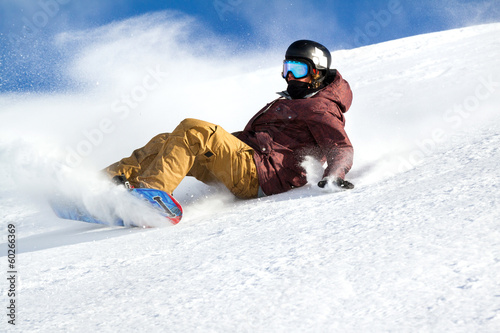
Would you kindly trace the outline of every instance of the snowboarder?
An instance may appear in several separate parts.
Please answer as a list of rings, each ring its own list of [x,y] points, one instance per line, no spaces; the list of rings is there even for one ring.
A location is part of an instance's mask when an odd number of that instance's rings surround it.
[[[134,151],[131,156],[109,166],[105,170],[115,181],[122,182],[128,181],[132,186],[159,189],[171,194],[185,176],[192,176],[205,183],[222,183],[238,198],[250,198],[281,193],[307,184],[305,171],[300,165],[305,156],[311,156],[328,163],[318,187],[325,187],[328,182],[345,189],[352,189],[354,185],[343,179],[352,166],[353,148],[344,129],[345,122],[344,113],[348,111],[352,101],[352,92],[349,85],[335,69],[330,69],[331,55],[328,49],[319,43],[308,40],[300,40],[291,44],[286,51],[282,75],[288,85],[287,90],[280,93],[280,97],[267,105],[255,115],[241,132],[230,134],[218,125],[195,119],[185,119],[170,133],[159,134],[143,147]]]

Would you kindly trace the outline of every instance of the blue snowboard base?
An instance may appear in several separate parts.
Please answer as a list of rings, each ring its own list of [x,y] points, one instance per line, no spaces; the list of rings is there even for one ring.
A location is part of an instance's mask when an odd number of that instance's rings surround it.
[[[177,201],[177,200],[167,193],[160,190],[144,188],[134,188],[129,190],[130,194],[149,202],[151,206],[157,210],[161,215],[165,216],[169,223],[176,224],[180,222],[183,213],[181,205]],[[112,221],[103,221],[93,216],[81,205],[67,199],[59,197],[50,201],[50,205],[57,216],[61,218],[99,224],[121,226],[127,226],[121,218],[117,217]]]

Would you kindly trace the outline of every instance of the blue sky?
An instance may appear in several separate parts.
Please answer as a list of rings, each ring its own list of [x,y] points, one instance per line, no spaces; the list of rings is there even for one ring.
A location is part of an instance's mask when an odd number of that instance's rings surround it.
[[[500,0],[485,0],[465,1],[451,0],[437,1],[433,0],[333,1],[258,0],[154,1],[125,0],[119,1],[85,0],[0,0],[0,92],[14,91],[19,92],[57,90],[66,85],[61,68],[70,50],[61,50],[54,47],[53,39],[62,32],[87,31],[114,22],[157,11],[175,11],[191,17],[201,25],[199,34],[212,34],[232,45],[234,53],[244,53],[250,50],[277,48],[285,49],[293,40],[305,38],[319,41],[332,50],[353,48],[414,35],[484,23],[500,22]]]

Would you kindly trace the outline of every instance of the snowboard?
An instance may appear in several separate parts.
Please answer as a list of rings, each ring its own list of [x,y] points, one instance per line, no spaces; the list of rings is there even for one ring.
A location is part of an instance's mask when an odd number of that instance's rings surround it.
[[[169,194],[161,190],[145,188],[133,188],[128,191],[132,195],[146,201],[162,215],[166,218],[166,223],[176,224],[179,223],[182,217],[183,211],[181,206],[176,199]],[[92,223],[117,226],[136,227],[136,225],[125,225],[124,221],[120,218],[116,217],[111,221],[105,221],[97,218],[87,211],[83,206],[73,201],[60,197],[53,199],[49,201],[52,209],[57,216],[64,219],[74,220]]]

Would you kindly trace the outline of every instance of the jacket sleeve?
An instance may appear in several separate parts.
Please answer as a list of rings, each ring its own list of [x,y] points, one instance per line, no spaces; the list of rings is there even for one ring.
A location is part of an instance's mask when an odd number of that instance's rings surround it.
[[[353,161],[353,148],[351,143],[344,128],[345,124],[345,119],[339,107],[335,104],[335,110],[323,110],[312,111],[314,115],[308,125],[311,132],[317,144],[319,151],[318,157],[322,159],[326,159],[327,167],[324,172],[323,177],[339,177],[343,179],[352,167]]]

